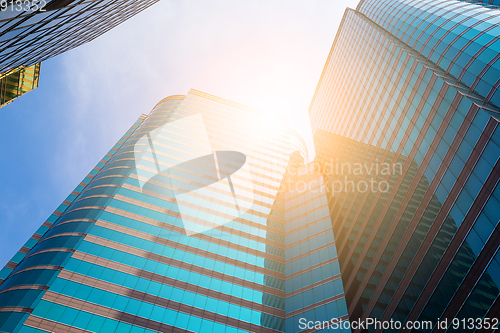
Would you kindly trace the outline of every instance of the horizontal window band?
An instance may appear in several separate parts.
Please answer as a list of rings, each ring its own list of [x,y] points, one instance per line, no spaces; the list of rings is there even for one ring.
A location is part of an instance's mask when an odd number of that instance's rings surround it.
[[[335,276],[329,278],[310,285],[297,290],[290,293],[286,293],[285,296],[286,298],[294,296],[297,294],[301,293],[314,288],[318,286],[322,285],[335,280],[341,278],[341,275],[339,274]]]
[[[293,278],[306,272],[312,271],[312,270],[323,266],[333,262],[338,261],[338,257],[335,257],[320,263],[306,268],[296,273],[289,275],[284,278],[287,280]]]
[[[92,333],[92,332],[43,318],[31,315],[30,315],[23,325],[51,332],[83,333]],[[115,311],[116,312],[110,311],[108,312],[104,310],[94,314],[117,321],[121,321],[135,326],[139,326],[148,329],[158,328],[155,330],[162,332],[173,332],[174,327],[159,323],[155,325],[156,321],[149,324],[148,320],[138,320],[137,325],[135,322],[135,316],[129,315]],[[184,333],[192,333],[192,332],[180,329],[175,332]],[[117,317],[113,316],[117,313]],[[58,304],[60,303],[54,302],[52,302]]]
[[[188,203],[191,208],[195,209],[199,212],[207,213],[216,216],[224,218],[229,221],[237,222],[251,227],[269,232],[272,232],[282,236],[284,235],[283,231],[273,228],[270,231],[271,228],[255,222],[237,217],[233,219],[233,216],[222,213],[218,211],[194,204]],[[141,201],[133,199],[117,194],[114,199],[141,207],[153,210],[154,211],[172,216],[179,217],[180,213],[168,210],[164,208],[150,204],[147,204]],[[239,233],[249,235],[244,237],[247,238],[259,241],[265,238],[246,233],[239,231]],[[268,244],[278,247],[284,247],[283,243],[266,239]],[[182,218],[193,222],[195,218],[185,214],[182,214]],[[213,224],[216,229],[224,228],[224,225]],[[252,211],[253,215],[259,216],[264,214],[256,211]],[[225,229],[235,230],[234,229],[226,227]],[[208,221],[204,221],[205,226]],[[230,206],[228,203],[226,207]]]
[[[272,178],[256,171],[262,168],[262,165],[254,164],[256,163],[246,162],[249,167],[252,168],[250,172],[251,176],[259,177],[274,183],[280,183],[281,179],[276,178]],[[142,159],[149,162],[153,163],[157,163],[163,166],[167,169],[178,165],[183,163],[179,160],[179,164],[173,164],[165,162],[160,159],[156,161],[148,156],[144,156]],[[252,184],[258,185],[277,191],[279,187],[275,187],[269,184],[256,179],[252,179]],[[177,157],[169,154],[166,154],[160,151],[150,149],[149,145],[145,145],[149,147],[146,152],[151,152],[158,156],[177,159]],[[183,168],[183,171],[188,174],[195,176],[201,176],[200,173],[194,175],[194,171],[187,168]],[[278,175],[279,171],[275,170],[271,170],[279,177],[283,175]],[[232,164],[224,163],[223,162],[222,166],[229,166]],[[206,166],[202,164],[197,164],[201,168]],[[136,164],[141,168],[145,167],[140,164]],[[201,174],[204,178],[208,176],[205,174]],[[168,138],[162,137],[165,141]],[[215,182],[219,179],[214,179]],[[179,179],[181,177],[175,177]],[[158,171],[153,171],[156,173]]]
[[[45,238],[38,243],[37,244],[37,245],[42,243],[50,239],[63,236],[69,236],[80,237],[84,237],[88,234],[84,233],[67,232],[63,232],[63,233],[56,234]],[[30,256],[33,254],[37,253],[39,252],[33,252]]]
[[[173,216],[178,212],[168,213],[171,211],[165,210],[164,208],[153,205],[118,194],[112,197],[134,204],[141,207],[146,207],[162,213],[168,212],[166,213]],[[175,198],[170,197],[146,190],[140,190],[138,187],[125,183],[120,187],[136,192],[141,193],[170,202],[176,202]],[[239,218],[234,218],[234,221],[257,228],[268,231],[268,230],[279,234],[283,234],[282,230],[270,227],[250,220]],[[263,217],[269,220],[279,223],[284,223],[284,219],[254,210],[249,210],[247,213],[260,217]],[[211,213],[215,216],[220,216],[220,212],[209,209],[202,206],[196,205],[197,209],[207,213]],[[104,184],[94,187],[96,188],[106,186],[119,187],[113,184]],[[233,193],[217,190],[218,193],[228,194],[229,197]],[[133,177],[136,175],[131,175],[130,179],[139,179],[139,177]],[[224,203],[224,206],[231,207],[231,203]],[[157,186],[165,187],[162,183],[158,182]],[[70,209],[63,214],[67,214],[75,209]],[[87,197],[76,200],[76,202],[87,198]],[[86,191],[95,188],[93,187],[89,187]],[[107,197],[111,198],[110,196],[102,195],[102,197]],[[202,198],[198,194],[197,198]],[[127,198],[125,199],[119,199],[121,198]],[[271,206],[270,211],[271,212]]]
[[[184,129],[175,125],[175,121],[179,119],[173,119],[174,121],[170,122],[158,119],[150,119],[153,124],[148,124],[148,120],[140,127],[138,132],[131,138],[130,142],[136,141],[146,135],[158,129],[162,129],[158,133],[158,137],[166,138],[178,136],[182,138],[187,138],[186,134],[182,132]],[[277,154],[283,155],[276,161],[278,162],[284,163],[286,159],[283,152],[287,150],[286,145],[280,147],[280,142],[275,142],[283,140],[282,138],[276,137],[272,138],[274,145],[272,145],[273,148],[269,145],[265,145],[265,152],[253,153],[252,159],[275,158]],[[188,142],[177,140],[176,142],[180,141],[185,144],[181,148],[155,141],[153,145],[160,148],[164,148],[170,152],[187,154],[193,149],[191,144]],[[228,129],[227,126],[221,126],[215,123],[215,119],[213,119],[212,126],[217,126],[219,130],[226,132],[225,137],[219,134],[211,135],[212,149],[216,150],[217,147],[228,141],[227,136],[233,135],[227,133]],[[252,148],[252,142],[247,139],[247,142],[240,141],[244,148]],[[164,122],[169,128],[165,129],[159,124],[155,124],[153,123]],[[282,150],[272,149],[276,146],[283,149]],[[205,118],[208,119],[212,116],[205,114]],[[174,155],[170,155],[174,157],[179,157]],[[178,131],[173,130],[175,127]],[[162,153],[167,154],[159,149]],[[193,154],[189,154],[194,157]]]
[[[136,269],[136,272],[131,273],[130,266],[122,265],[119,269],[113,267],[112,269],[136,276],[146,278],[153,281],[176,288],[202,295],[218,300],[220,300],[240,306],[272,315],[278,317],[284,317],[284,311],[257,303],[222,293],[202,287],[159,275]],[[63,271],[59,274],[58,278],[72,281],[76,283],[82,284],[127,297],[168,308],[168,303],[172,300],[165,298],[159,297],[155,295],[132,289],[84,275],[68,271]],[[110,268],[105,262],[95,262],[94,264]]]
[[[59,217],[61,218],[70,213],[73,212],[81,210],[83,210],[87,209],[87,210],[91,209],[99,211],[101,211],[105,209],[105,207],[97,206],[89,206],[85,207],[80,207],[64,211],[66,212]],[[57,225],[57,220],[56,223]],[[70,208],[69,206],[68,208]]]
[[[78,198],[68,205],[74,204],[86,199],[95,198],[104,198],[113,199],[114,196],[110,195],[102,194],[96,194],[94,195],[86,196]]]
[[[319,207],[316,207],[312,210],[310,210],[304,213],[294,217],[286,221],[287,224],[290,223],[294,220],[302,218],[313,212],[320,210],[324,208],[328,208],[328,204],[325,204]],[[286,236],[294,232],[307,228],[310,224],[321,220],[329,217],[331,216],[327,215],[313,222],[309,222],[306,224],[285,233],[285,237]]]
[[[315,237],[331,232],[332,234],[332,239],[333,237],[333,230],[330,228],[324,230],[307,237],[300,240],[291,244],[285,246],[285,250],[287,250],[295,246],[306,242],[310,240]],[[321,247],[322,248],[335,243],[333,240],[332,242],[328,244]],[[321,221],[322,220],[318,220],[318,221],[311,222],[311,224]],[[285,262],[287,262],[294,259],[286,259]],[[315,250],[312,250],[307,253],[309,253]],[[309,226],[310,224],[306,225]],[[304,255],[303,253],[302,256]]]
[[[136,221],[151,225],[183,235],[185,234],[185,229],[177,226],[162,222],[157,220],[116,208],[110,207],[89,206],[85,207],[80,207],[72,210],[72,212],[80,210],[100,210],[120,216],[132,219]],[[195,234],[190,236],[216,244],[239,250],[242,246],[234,243],[200,233]],[[276,255],[269,254],[246,247],[246,253],[272,260],[278,263],[283,262],[284,258]],[[134,230],[134,233],[142,233],[147,239],[151,239],[153,235],[129,228],[123,227],[130,230]],[[255,236],[251,238],[258,238],[257,240],[250,239],[266,245],[270,245],[266,238],[264,241],[260,241],[261,237]],[[114,224],[118,227],[122,227],[112,222],[99,220],[96,224],[104,226],[103,222],[110,225]],[[203,220],[194,218],[191,222],[196,223]],[[179,218],[180,213],[174,212],[176,215],[171,216]],[[75,234],[75,236],[84,236],[87,234]],[[153,239],[163,239],[158,236]],[[233,229],[226,227],[222,229]],[[52,237],[60,236],[58,235],[50,236]],[[117,228],[112,230],[119,231]],[[220,230],[222,228],[216,228]],[[164,241],[167,240],[163,238]]]
[[[169,325],[109,308],[87,302],[60,294],[48,291],[41,299],[68,307],[102,316],[134,325],[162,332],[190,332]],[[203,310],[172,301],[168,301],[168,309],[181,312],[190,315],[242,329],[255,332],[270,333],[278,333],[278,331],[256,325],[225,316],[216,313]]]
[[[138,187],[125,183],[121,186],[113,184],[105,184],[86,189],[83,193],[89,190],[104,187],[124,188],[132,191],[163,200],[174,203],[177,201],[173,196],[168,196],[155,192],[149,190],[141,189]],[[83,196],[72,202],[75,203],[88,198],[97,197],[105,197],[112,198],[115,196],[103,194],[95,194],[97,195]],[[270,210],[276,208],[270,204],[258,200],[254,200],[253,205],[261,206],[269,209]],[[248,210],[247,213],[259,216],[266,213],[255,210]],[[225,191],[218,189],[213,189],[213,191],[225,194],[229,196],[233,196],[231,192]],[[198,194],[191,192],[190,195],[197,198],[202,199],[211,199]],[[149,205],[149,203],[138,200],[134,200],[141,203],[140,206]],[[232,207],[232,203],[223,202],[221,203],[228,207]],[[160,181],[158,182],[158,186],[165,188],[169,188],[161,185]],[[249,223],[254,224],[256,223],[252,221],[248,221]],[[262,224],[258,224],[259,227],[262,228]],[[129,178],[136,179],[138,178],[133,177]]]
[[[49,288],[49,286],[36,285],[19,285],[15,286],[0,290],[0,294],[6,292],[16,290],[30,289],[33,290],[48,290]]]
[[[30,253],[28,252],[32,249],[24,246],[23,246],[18,252],[25,254]]]
[[[84,240],[91,243],[96,244],[124,252],[172,266],[183,269],[203,275],[225,281],[235,284],[248,287],[258,291],[279,297],[284,297],[284,291],[253,282],[233,276],[198,266],[182,261],[177,260],[169,257],[163,256],[139,249],[126,245],[101,238],[89,234]],[[240,262],[235,262],[235,259],[222,257],[222,258],[227,259],[223,262],[229,264],[245,269],[249,269],[248,264]],[[221,256],[214,254],[211,256],[205,256],[214,260],[218,260]],[[190,253],[204,256],[198,252],[196,252],[196,249],[191,249]],[[185,249],[179,248],[181,250]]]
[[[289,210],[295,208],[299,206],[307,204],[307,203],[315,200],[320,197],[326,193],[324,187],[325,185],[323,175],[320,173],[309,174],[300,175],[296,176],[299,177],[299,181],[303,181],[307,185],[303,185],[309,190],[314,193],[320,193],[320,194],[306,201],[299,202],[299,203],[286,209]],[[291,200],[297,198],[303,194],[301,190],[300,192],[295,186],[293,190],[289,190],[285,195],[285,200],[291,204]],[[308,186],[312,181],[316,181],[321,178],[322,182],[313,187]],[[308,177],[304,179],[305,175]]]
[[[64,248],[48,248],[50,249],[46,249],[35,252],[27,256],[22,260],[25,260],[37,254],[39,254],[49,252],[64,252],[68,253],[76,251],[74,249]]]
[[[285,318],[287,319],[299,314],[304,313],[310,310],[321,306],[337,300],[341,299],[345,297],[344,293],[341,294],[322,301],[321,302],[317,302],[311,305],[298,310],[294,311],[290,313],[286,314]]]
[[[335,245],[336,244],[335,242],[331,242],[319,247],[315,248],[312,250],[306,252],[294,257],[285,260],[285,264],[289,264],[294,261],[300,259],[309,255],[313,253]],[[311,237],[315,237],[317,235],[315,235]]]
[[[0,312],[15,312],[30,313],[34,310],[33,309],[25,307],[0,307]]]
[[[267,276],[275,278],[279,280],[284,280],[284,274],[258,266],[227,257],[203,250],[191,247],[181,244],[176,244],[179,246],[173,248],[214,260],[237,267]],[[148,258],[161,262],[165,261],[165,257],[144,251],[136,248],[130,247],[128,253],[139,255],[142,257],[141,252]],[[87,241],[112,248],[107,244],[116,245],[116,242],[108,241],[104,241],[92,235],[88,235],[84,240]],[[191,269],[195,269],[195,267],[200,267],[197,269],[205,270],[205,268],[189,264]],[[174,259],[168,258],[169,262]],[[163,245],[169,246],[168,243]]]
[[[63,269],[64,268],[60,266],[46,265],[41,265],[39,266],[33,266],[27,267],[21,270],[14,272],[10,275],[9,274],[9,278],[18,274],[24,272],[32,270],[50,270],[59,271]]]
[[[191,238],[195,238],[226,247],[271,260],[277,263],[284,263],[284,258],[247,247],[204,234],[198,233],[190,236]],[[143,223],[148,224],[183,235],[185,229],[155,220],[114,208],[106,209],[107,212],[136,220]],[[163,244],[165,243],[178,244],[178,243],[150,234],[130,228],[121,226],[117,224],[108,221],[98,220],[95,224],[107,228],[126,233],[131,232],[133,233],[131,235],[141,234],[140,238],[145,238],[152,241]],[[267,242],[263,242],[262,244],[267,244]]]
[[[133,158],[127,158],[112,160],[109,164],[123,160],[137,161],[136,165],[128,166],[127,165],[121,166],[109,166],[101,171],[104,172],[109,170],[122,168],[129,169],[133,169],[137,168],[157,174],[158,170],[146,166],[140,163],[142,160],[161,165],[167,169],[170,167],[174,167],[178,164],[173,164],[167,163],[161,160],[155,160],[147,156],[144,156],[139,159]],[[159,157],[173,158],[176,159],[176,156],[155,150],[151,150],[149,144],[141,145],[149,148],[143,152],[148,152],[153,153]],[[252,182],[255,185],[261,186],[277,192],[278,188],[267,183],[253,179]],[[268,180],[275,183],[280,183],[281,179],[272,179],[265,175],[251,170],[251,175]],[[182,170],[187,174],[193,175],[195,178],[200,176],[209,177],[205,174],[195,173],[195,172],[186,168]],[[178,180],[185,180],[190,184],[192,180],[177,176],[169,175]],[[252,163],[248,163],[249,167],[260,168],[263,166]],[[136,153],[133,151],[126,151],[125,153]],[[199,168],[203,168],[203,164],[199,164]],[[273,171],[277,174],[279,171]],[[219,179],[214,179],[212,180],[216,181]],[[192,158],[197,157],[193,155]],[[180,160],[179,164],[182,164]]]
[[[7,268],[14,269],[17,267],[18,263],[10,261],[3,267]]]
[[[148,177],[139,176],[135,174],[131,174],[128,178],[152,184],[157,186],[171,191],[176,192],[179,187],[175,187],[170,185],[166,185],[164,182],[151,179],[146,178]],[[135,191],[137,192],[148,193],[150,196],[163,199],[170,202],[174,202],[177,200],[173,196],[171,197],[160,194],[156,192],[141,189]],[[266,208],[270,211],[272,208],[272,204],[270,204],[240,195],[237,196],[244,198],[246,202],[251,202],[255,205],[260,203],[261,206]],[[211,191],[221,194],[225,195],[229,198],[233,198],[233,192],[216,188],[212,188]],[[257,216],[267,216],[268,214],[258,211],[252,209],[247,212]],[[270,194],[256,190],[252,190],[255,195],[270,197],[272,198]],[[192,192],[185,192],[193,197],[205,199],[207,197],[196,193]],[[200,188],[205,187],[205,184],[199,183]],[[151,169],[147,171],[153,172],[157,172],[155,170]],[[233,181],[234,188],[238,188],[240,186],[236,186]],[[193,182],[191,182],[189,186],[193,186]],[[247,188],[243,188],[244,191],[248,190]],[[275,217],[278,221],[280,219]],[[226,206],[229,203],[225,203]],[[208,198],[209,200],[212,198]]]
[[[93,189],[104,187],[106,187],[121,188],[122,186],[115,184],[111,184],[112,183],[108,184],[104,184],[92,186],[87,187],[79,193],[73,195],[79,196],[78,195],[84,194],[89,191]]]
[[[92,179],[89,185],[92,185],[92,182],[102,180],[108,178],[117,177],[126,179],[128,178],[135,179],[139,179],[139,175],[129,172],[127,175],[117,174],[103,175],[97,174],[95,178]],[[258,195],[272,199],[274,199],[273,195],[266,192],[260,191],[254,188],[253,192]],[[152,173],[157,174],[157,170],[155,169],[140,165],[139,164],[141,170],[148,171]],[[115,169],[128,169],[132,170],[132,167],[117,166],[115,167],[111,167],[103,171],[104,172]],[[255,185],[259,185],[265,187],[265,188],[269,187],[267,184],[260,182],[255,181]],[[154,182],[159,186],[169,188],[172,186],[167,186],[162,182]],[[230,193],[228,192],[217,189],[213,190],[222,193]],[[278,189],[272,188],[269,190],[278,191]],[[176,177],[177,180],[183,180],[179,177]],[[187,182],[191,184],[191,181]],[[270,205],[269,203],[265,205]]]

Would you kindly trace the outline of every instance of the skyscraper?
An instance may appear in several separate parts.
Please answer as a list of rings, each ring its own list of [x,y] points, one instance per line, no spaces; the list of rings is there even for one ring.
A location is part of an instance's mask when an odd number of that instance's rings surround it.
[[[338,163],[375,165],[404,162],[400,173],[389,172],[379,179],[391,185],[390,192],[359,191],[341,195],[328,195],[335,238],[339,241],[338,250],[350,321],[371,318],[404,322],[431,320],[434,327],[411,330],[415,332],[445,331],[435,327],[437,319],[499,318],[500,312],[500,255],[499,251],[500,189],[497,185],[500,178],[500,130],[498,126],[500,99],[500,11],[495,7],[468,1],[366,0],[360,2],[356,10],[347,9],[325,66],[310,107],[310,113],[318,156],[338,158]],[[398,329],[370,328],[370,332],[412,331],[404,327]],[[478,326],[451,328],[455,332],[473,332]]]
[[[6,103],[30,90],[37,88],[40,66],[41,62],[92,40],[158,1],[159,0],[136,1],[128,0],[124,1],[102,0],[83,1],[69,0],[35,0],[33,1],[2,1],[0,5],[0,73],[2,84],[12,85],[12,81],[20,76],[25,79],[18,79],[18,89],[10,87],[5,90],[1,90],[2,104]],[[28,87],[25,77],[34,75],[35,79]]]
[[[0,73],[23,66],[30,66],[83,44],[97,37],[156,2],[158,0],[136,1],[94,0],[90,1],[74,0],[36,0],[34,1],[5,1],[1,2],[0,21]]]
[[[475,2],[475,3],[490,7],[491,8],[498,8],[499,4],[500,6],[500,1],[496,0],[470,0],[470,2]],[[460,0],[463,1],[468,1],[466,0]]]
[[[277,202],[283,201],[285,222],[284,226],[285,260],[285,332],[318,331],[318,328],[340,332],[350,332],[347,309],[337,253],[337,249],[328,207],[328,202],[322,175],[312,162],[304,166],[300,160],[297,150],[292,156],[284,178]]]
[[[347,312],[324,193],[302,195],[292,186],[282,185],[284,176],[294,185],[298,176],[287,174],[286,169],[289,164],[299,168],[307,157],[307,150],[301,138],[289,131],[287,121],[192,89],[186,96],[172,96],[160,101],[149,115],[141,117],[14,257],[0,273],[0,331],[17,332],[113,332],[172,332],[281,332],[306,311],[315,318],[324,320],[332,314],[345,323]]]
[[[354,10],[347,10],[310,106],[317,157],[307,164],[307,150],[301,138],[290,132],[286,121],[192,89],[186,96],[172,96],[161,101],[148,116],[142,116],[0,273],[0,330],[19,332],[74,331],[187,332],[305,332],[326,331],[383,332],[439,332],[447,329],[436,326],[437,319],[459,322],[448,326],[450,332],[474,332],[480,326],[491,332],[496,323],[483,318],[500,318],[500,179],[499,78],[500,13],[493,3],[453,0],[365,0]],[[366,329],[353,324],[370,318],[381,322]]]

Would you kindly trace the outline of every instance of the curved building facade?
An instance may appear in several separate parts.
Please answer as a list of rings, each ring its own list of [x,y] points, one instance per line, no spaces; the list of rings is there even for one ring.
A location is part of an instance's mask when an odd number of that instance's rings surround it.
[[[302,139],[291,140],[287,121],[229,101],[191,89],[187,95],[170,96],[160,101],[149,114],[141,117],[4,268],[0,273],[0,332],[284,332],[286,327],[293,328],[305,311],[312,311],[318,320],[327,320],[325,310],[334,311],[341,320],[346,320],[346,307],[333,240],[326,236],[330,224],[325,196],[315,201],[321,202],[322,210],[318,211],[308,195],[294,192],[283,183],[289,163],[298,168],[308,156]]]
[[[466,90],[460,91],[467,96],[471,92],[477,93],[481,98],[470,96],[473,102],[491,107],[493,115],[499,117],[498,107],[500,107],[500,45],[500,13],[497,8],[491,8],[468,2],[443,0],[435,1],[383,1],[363,0],[358,6],[358,11],[393,36],[425,58],[426,62],[439,68],[465,86]]]
[[[279,332],[284,328],[284,267],[283,216],[270,213],[289,157],[288,123],[278,118],[273,120],[246,107],[192,90],[187,96],[172,96],[159,102],[148,116],[143,116],[117,144],[6,267],[2,272],[0,290],[0,331],[11,332],[123,332],[211,332]]]

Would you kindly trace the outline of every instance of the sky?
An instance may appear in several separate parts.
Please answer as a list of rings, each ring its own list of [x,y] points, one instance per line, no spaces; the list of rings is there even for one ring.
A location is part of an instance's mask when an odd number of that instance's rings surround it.
[[[162,0],[91,42],[42,63],[39,87],[0,109],[0,157],[0,267],[4,266],[137,119],[142,114],[148,114],[157,102],[167,96],[187,93],[191,88],[255,108],[289,118],[292,128],[299,132],[306,141],[310,152],[314,151],[307,110],[346,7],[355,8],[359,1],[325,0]]]

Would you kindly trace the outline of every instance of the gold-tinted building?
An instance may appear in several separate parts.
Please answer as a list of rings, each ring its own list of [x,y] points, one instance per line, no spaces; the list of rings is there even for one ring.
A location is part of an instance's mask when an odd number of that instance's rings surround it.
[[[38,87],[40,70],[41,63],[36,64],[28,67],[22,66],[7,72],[0,75],[0,107],[1,107],[11,102],[16,98]]]
[[[0,91],[1,105],[8,103],[13,99],[38,86],[40,63],[48,59],[86,43],[92,40],[157,2],[158,0],[135,1],[131,0],[120,1],[114,0],[94,0],[88,1],[56,0],[10,1],[1,0],[0,5],[0,72],[1,84]]]

